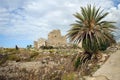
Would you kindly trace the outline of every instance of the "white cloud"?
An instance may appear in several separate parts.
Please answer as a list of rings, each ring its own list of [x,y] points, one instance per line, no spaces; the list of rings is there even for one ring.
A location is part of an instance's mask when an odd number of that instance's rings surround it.
[[[39,37],[43,37],[47,38],[47,35],[51,30],[56,29],[61,29],[62,33],[66,35],[66,31],[71,27],[69,25],[75,21],[75,19],[73,15],[74,13],[80,11],[80,6],[85,6],[88,4],[92,4],[97,6],[97,7],[101,6],[102,9],[106,9],[104,10],[110,12],[107,19],[110,20],[114,20],[119,23],[117,25],[120,25],[119,22],[120,22],[120,5],[118,5],[118,8],[114,7],[114,4],[112,0],[75,0],[50,0],[52,1],[46,0],[25,0],[11,0],[11,3],[10,0],[3,0],[3,1],[2,5],[0,2],[0,34],[8,35],[10,37],[16,38],[16,36],[19,36],[19,38],[23,38],[24,37],[27,39],[33,40],[39,38]]]
[[[119,3],[118,7],[112,7],[109,11],[108,19],[113,21],[113,19],[116,23],[117,21],[118,27],[120,25],[119,21],[120,23],[120,13],[119,15],[120,11],[120,5]]]

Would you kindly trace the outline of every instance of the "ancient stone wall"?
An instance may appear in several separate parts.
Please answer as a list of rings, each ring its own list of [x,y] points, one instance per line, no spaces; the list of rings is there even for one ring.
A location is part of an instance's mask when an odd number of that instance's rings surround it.
[[[54,30],[48,34],[48,42],[47,40],[49,46],[50,45],[56,47],[61,46],[65,46],[67,44],[66,39],[66,37],[65,36],[61,36],[61,34],[60,30]]]
[[[45,45],[50,46],[56,47],[63,46],[67,45],[66,37],[61,35],[61,34],[60,30],[55,30],[51,31],[48,35],[48,40],[46,40],[42,38],[41,38],[36,41],[34,41],[34,47],[36,48],[40,48],[40,46],[47,46]]]
[[[37,50],[38,47],[37,43],[38,45],[37,41],[34,41],[34,48],[36,48]]]
[[[36,41],[34,41],[34,47],[38,49],[39,48],[42,46],[45,46],[46,44],[46,40],[43,38],[41,38]]]

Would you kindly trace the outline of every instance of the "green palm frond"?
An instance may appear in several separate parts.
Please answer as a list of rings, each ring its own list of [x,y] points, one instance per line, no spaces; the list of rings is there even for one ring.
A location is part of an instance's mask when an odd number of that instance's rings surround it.
[[[109,44],[115,43],[115,40],[113,34],[111,34],[116,28],[113,24],[114,22],[107,21],[103,21],[103,19],[109,14],[107,13],[103,13],[103,10],[100,10],[100,8],[97,9],[95,6],[91,7],[93,6],[89,5],[86,7],[81,7],[81,13],[77,13],[73,15],[77,18],[76,23],[71,24],[72,27],[71,28],[68,32],[67,36],[71,42],[73,42],[79,44],[81,42],[82,42],[82,46],[85,50],[86,51],[93,53],[99,50],[100,50],[100,49],[102,46],[102,44],[108,44],[109,41]]]
[[[81,7],[81,13],[77,13],[73,15],[78,19],[74,22],[76,23],[71,24],[71,29],[68,31],[67,36],[71,42],[74,42],[75,44],[79,44],[81,41],[82,45],[83,50],[84,48],[84,53],[75,57],[73,61],[75,61],[74,65],[76,70],[77,69],[80,68],[82,72],[82,70],[87,70],[87,67],[89,63],[90,63],[97,58],[97,55],[98,51],[104,50],[108,49],[106,48],[108,47],[114,43],[116,43],[115,38],[114,40],[114,35],[112,34],[115,30],[116,29],[117,29],[115,25],[114,24],[115,22],[110,21],[106,21],[102,20],[109,14],[107,13],[103,13],[103,10],[100,10],[100,8],[97,9],[95,6],[88,5],[87,7]]]

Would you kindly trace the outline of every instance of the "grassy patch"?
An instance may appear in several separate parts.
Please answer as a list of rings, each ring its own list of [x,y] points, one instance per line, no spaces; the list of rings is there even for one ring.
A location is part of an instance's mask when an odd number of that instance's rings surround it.
[[[69,73],[66,73],[63,75],[61,80],[76,80],[77,77],[75,73],[73,72]]]
[[[32,51],[31,55],[30,53],[30,58],[34,58],[34,57],[38,56],[39,52],[35,51]]]
[[[7,60],[16,61],[20,61],[20,59],[17,55],[13,54],[11,54],[7,56]]]

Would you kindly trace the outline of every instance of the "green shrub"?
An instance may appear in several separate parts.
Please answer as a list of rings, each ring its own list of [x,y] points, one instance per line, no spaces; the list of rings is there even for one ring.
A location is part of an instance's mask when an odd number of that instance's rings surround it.
[[[11,54],[7,56],[7,60],[18,61],[20,61],[20,58],[14,54]]]
[[[16,54],[20,53],[20,51],[13,48],[7,48],[3,50],[2,53],[9,54]]]
[[[80,66],[78,65],[81,65],[80,57],[79,56],[75,62],[74,67],[75,65],[75,69],[76,69]]]
[[[7,58],[7,55],[3,55],[5,56],[0,57],[0,65],[6,62]]]
[[[7,52],[11,52],[16,50],[13,48],[7,48],[5,49]]]
[[[53,49],[53,46],[42,46],[39,48],[44,49]]]
[[[105,51],[110,45],[110,44],[111,43],[107,42],[103,44],[102,43],[100,49],[101,51]]]
[[[35,51],[33,51],[30,56],[30,58],[34,58],[34,57],[38,56],[39,53]]]
[[[75,73],[72,72],[72,73],[65,74],[63,75],[61,80],[76,80],[75,77],[76,79]]]
[[[52,49],[49,50],[50,53],[54,53],[56,51]]]
[[[100,65],[95,65],[91,70],[91,72],[96,72],[100,67]]]
[[[18,50],[19,50],[18,46],[16,44],[15,49]]]

